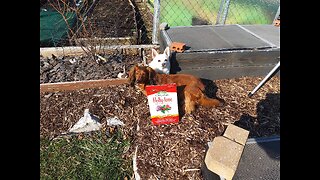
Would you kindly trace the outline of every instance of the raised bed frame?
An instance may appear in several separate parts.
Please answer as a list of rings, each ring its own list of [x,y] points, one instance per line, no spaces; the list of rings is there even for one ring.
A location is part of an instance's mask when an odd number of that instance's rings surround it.
[[[61,82],[55,83],[44,83],[40,84],[40,92],[53,92],[69,90],[75,90],[92,88],[105,87],[111,85],[118,85],[127,83],[128,80],[125,78],[117,79],[113,78],[111,79],[88,80],[82,81]],[[139,54],[144,57],[145,53],[145,49],[149,49],[153,48],[157,49],[160,47],[157,45],[122,45],[121,47],[117,46],[100,46],[96,47],[97,53],[104,53],[112,51],[115,51],[120,49],[123,54]],[[78,56],[87,54],[84,47],[73,46],[75,47],[58,47],[44,48],[40,48],[40,55],[44,57],[51,57],[52,55],[59,56]]]
[[[71,46],[69,47],[56,47],[40,48],[40,55],[44,57],[51,57],[52,55],[59,56],[76,56],[85,55],[89,49],[88,47],[84,46]],[[145,49],[149,49],[153,48],[158,49],[160,45],[115,45],[111,46],[100,46],[90,47],[95,50],[96,50],[96,53],[108,53],[116,51],[120,51],[124,54],[137,54],[141,53],[141,50]]]
[[[53,92],[71,90],[75,90],[92,88],[105,87],[111,85],[116,85],[123,84],[127,83],[128,79],[124,78],[120,79],[110,79],[98,80],[78,81],[67,82],[55,83],[46,83],[40,84],[40,92]]]
[[[228,78],[235,78],[243,76],[266,76],[271,69],[279,62],[280,58],[280,29],[271,25],[236,25],[217,25],[213,26],[209,25],[203,25],[187,27],[173,27],[160,30],[160,49],[165,49],[165,47],[169,46],[174,42],[190,42],[185,44],[188,46],[194,46],[181,53],[174,53],[171,60],[174,64],[172,71],[174,73],[186,73],[195,75],[199,77],[214,80]],[[198,33],[198,30],[205,34]]]

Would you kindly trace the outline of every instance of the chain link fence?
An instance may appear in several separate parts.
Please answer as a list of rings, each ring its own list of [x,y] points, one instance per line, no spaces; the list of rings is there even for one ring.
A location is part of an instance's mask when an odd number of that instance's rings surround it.
[[[40,0],[40,47],[77,46],[85,47],[89,50],[97,46],[107,46],[116,48],[126,46],[145,45],[158,44],[154,39],[157,35],[160,23],[165,22],[171,27],[178,26],[212,25],[221,24],[271,24],[279,11],[280,0],[160,0],[59,0]]]
[[[160,23],[163,22],[169,23],[167,24],[172,27],[177,26],[185,26],[204,25],[215,24],[221,1],[222,0],[177,0],[173,1],[169,0],[161,0],[160,11]]]
[[[279,8],[280,2],[279,0],[230,0],[229,8],[226,19],[225,24],[272,24],[276,16],[278,8]]]
[[[160,1],[160,23],[165,22],[169,24],[169,26],[184,26],[203,25],[228,24],[272,24],[275,17],[280,4],[280,0],[177,0],[173,1],[169,0],[153,0],[155,1]]]
[[[88,47],[105,46],[115,47],[145,44],[151,44],[151,31],[148,35],[147,26],[152,27],[152,15],[150,10],[148,10],[146,2],[131,0],[40,0],[40,47],[76,46]]]
[[[159,10],[159,18],[154,18],[154,24],[167,23],[170,27],[181,26],[209,25],[238,24],[272,24],[277,15],[280,13],[280,0],[177,0],[173,1],[169,0],[150,0],[150,3],[156,5],[154,8],[155,16]],[[153,43],[157,43],[159,39],[157,39],[159,31],[155,31],[159,29],[157,25],[154,25]]]

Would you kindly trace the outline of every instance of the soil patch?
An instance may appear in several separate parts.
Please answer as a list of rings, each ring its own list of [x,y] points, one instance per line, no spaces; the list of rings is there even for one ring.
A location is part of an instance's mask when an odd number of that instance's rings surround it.
[[[40,83],[48,83],[65,82],[74,81],[91,80],[104,79],[117,78],[118,73],[123,73],[125,68],[127,76],[130,68],[137,64],[142,62],[141,56],[126,55],[119,55],[103,55],[106,61],[99,59],[96,57],[89,56],[69,57],[70,56],[61,57],[45,58],[40,55]]]
[[[140,92],[138,92],[126,84],[104,88],[90,89],[66,92],[50,93],[40,93],[40,137],[55,137],[68,130],[83,114],[84,109],[89,108],[90,112],[100,117],[101,121],[104,125],[103,132],[107,135],[116,130],[106,126],[106,120],[116,116],[123,121],[125,125],[122,129],[125,137],[131,139],[131,147],[124,157],[129,160],[131,159],[136,146],[138,146],[138,152],[137,163],[139,173],[142,179],[154,178],[181,179],[202,179],[200,170],[190,171],[184,171],[188,169],[200,169],[201,164],[204,160],[207,142],[211,141],[217,136],[221,135],[226,127],[224,124],[230,122],[250,131],[249,137],[263,137],[275,135],[280,135],[280,77],[274,77],[259,90],[251,99],[246,96],[264,77],[241,77],[243,78],[228,79],[212,81],[207,81],[207,92],[216,92],[216,96],[226,100],[226,106],[219,108],[208,108],[200,107],[191,115],[184,115],[178,124],[170,125],[152,126],[150,119],[150,115],[147,103],[147,98]]]
[[[90,33],[88,34],[82,32],[85,37],[98,37],[102,38],[107,37],[122,37],[133,36],[133,33],[136,32],[135,15],[133,7],[129,2],[129,0],[99,0],[95,6],[91,14],[90,13],[87,20],[85,23],[86,30]]]

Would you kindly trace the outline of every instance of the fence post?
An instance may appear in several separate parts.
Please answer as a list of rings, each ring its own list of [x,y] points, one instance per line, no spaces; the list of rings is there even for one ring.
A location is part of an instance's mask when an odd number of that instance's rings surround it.
[[[219,12],[218,12],[216,24],[225,24],[225,23],[228,13],[230,2],[230,0],[222,0],[220,5]],[[223,14],[221,18],[220,17],[223,12]]]
[[[277,19],[280,13],[280,4],[278,8],[278,9],[273,22]]]
[[[154,11],[153,22],[152,39],[152,44],[159,44],[158,39],[159,26],[160,16],[160,0],[154,0]]]
[[[221,0],[220,6],[219,9],[217,16],[216,22],[216,26],[218,24],[220,24],[220,16],[222,12],[224,1],[225,3],[225,0]]]

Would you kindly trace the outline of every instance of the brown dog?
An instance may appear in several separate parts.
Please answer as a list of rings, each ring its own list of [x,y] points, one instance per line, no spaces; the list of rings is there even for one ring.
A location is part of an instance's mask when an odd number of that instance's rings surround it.
[[[205,85],[201,81],[200,79],[192,75],[186,74],[160,74],[155,72],[152,68],[145,66],[139,66],[135,65],[129,72],[129,82],[131,86],[137,85],[146,95],[145,88],[146,85],[158,85],[174,83],[177,85],[178,95],[179,101],[184,102],[185,108],[184,108],[186,113],[190,113],[195,110],[195,105],[200,105],[208,107],[213,107],[222,106],[223,102],[217,99],[209,98],[204,94],[205,89]]]

